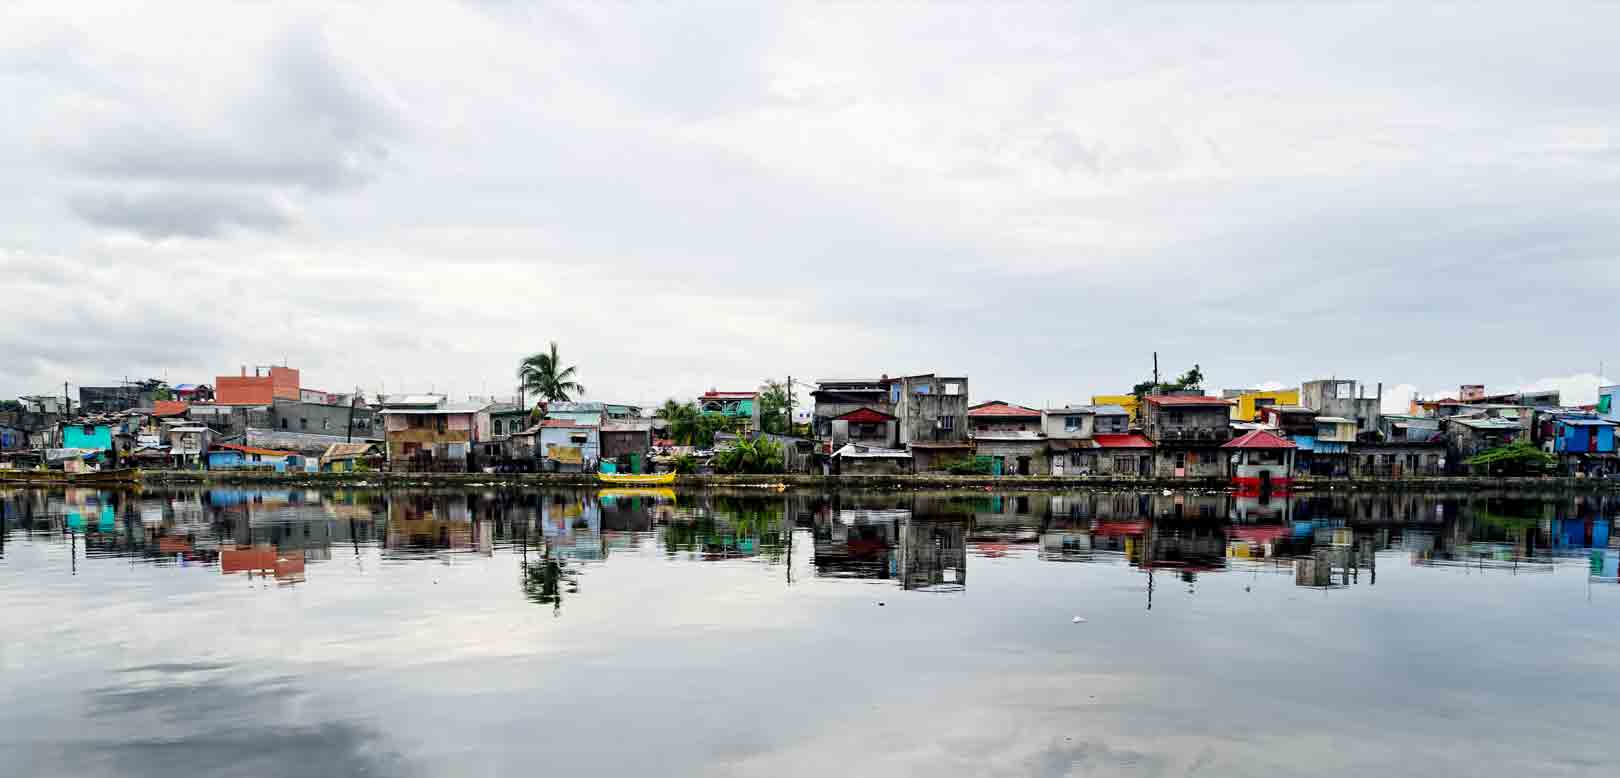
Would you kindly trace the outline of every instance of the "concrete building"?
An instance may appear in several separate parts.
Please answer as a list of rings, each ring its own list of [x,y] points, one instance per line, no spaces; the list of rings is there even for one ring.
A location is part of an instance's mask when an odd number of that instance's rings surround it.
[[[1348,379],[1325,379],[1304,382],[1301,387],[1299,404],[1316,411],[1319,416],[1341,417],[1355,420],[1357,433],[1371,433],[1378,430],[1381,410],[1382,384],[1378,384],[1371,396],[1367,396],[1367,386],[1357,381]]]
[[[275,399],[269,407],[270,427],[278,431],[316,434],[341,437],[368,438],[381,436],[376,426],[375,410],[357,401],[354,406],[308,402],[300,400]]]
[[[696,399],[699,410],[702,414],[723,417],[727,422],[728,428],[734,432],[749,432],[761,430],[759,393],[755,391],[720,391],[712,389]]]
[[[993,401],[970,406],[967,416],[976,456],[989,458],[992,463],[992,475],[1044,475],[1048,473],[1049,460],[1046,441],[1042,432],[1043,420],[1041,411],[998,401]]]
[[[1226,459],[1220,448],[1231,439],[1230,413],[1231,401],[1200,395],[1151,395],[1144,398],[1142,409],[1145,436],[1152,441],[1155,452],[1154,475],[1163,478],[1218,478],[1226,475]]]
[[[1443,475],[1446,461],[1446,445],[1443,439],[1437,436],[1429,439],[1354,443],[1349,446],[1348,461],[1351,475],[1360,478],[1400,478]]]
[[[1091,448],[1083,452],[1083,459],[1078,470],[1071,472],[1067,467],[1064,474],[1127,477],[1147,477],[1152,475],[1155,457],[1154,443],[1140,432],[1119,434],[1095,434],[1091,440]],[[1071,454],[1070,466],[1075,463]]]
[[[889,386],[891,399],[898,422],[899,443],[912,453],[915,469],[919,472],[935,471],[971,455],[974,446],[968,435],[969,384],[967,377],[944,377],[930,374],[893,378]]]
[[[1080,475],[1094,472],[1096,455],[1092,452],[1094,435],[1122,434],[1128,431],[1129,416],[1121,406],[1070,406],[1047,409],[1042,412],[1041,431],[1046,440],[1047,458],[1047,472],[1053,475]]]
[[[215,383],[215,405],[272,405],[276,399],[295,401],[301,401],[300,374],[298,370],[283,366],[272,366],[267,369],[255,368],[252,376],[248,375],[245,365],[238,376],[217,376]]]

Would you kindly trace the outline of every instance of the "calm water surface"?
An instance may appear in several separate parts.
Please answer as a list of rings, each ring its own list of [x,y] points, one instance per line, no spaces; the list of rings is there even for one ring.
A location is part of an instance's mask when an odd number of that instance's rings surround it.
[[[1271,500],[1151,493],[890,494],[237,490],[120,492],[0,491],[0,686],[0,774],[11,776],[645,775],[882,776],[1612,775],[1620,763],[1620,595],[1615,499],[1444,495]]]

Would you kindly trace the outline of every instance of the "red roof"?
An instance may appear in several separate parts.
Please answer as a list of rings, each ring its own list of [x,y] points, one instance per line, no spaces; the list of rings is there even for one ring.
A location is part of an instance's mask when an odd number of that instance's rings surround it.
[[[1222,448],[1243,449],[1293,449],[1297,446],[1292,442],[1266,430],[1255,429],[1242,436],[1223,444]]]
[[[880,423],[894,420],[898,417],[883,412],[868,408],[861,408],[834,418],[835,421],[839,420],[857,423]]]
[[[975,406],[968,411],[968,417],[1040,417],[1041,413],[1036,410],[1021,406],[1012,405],[998,401],[992,401]]]
[[[159,400],[154,402],[154,406],[152,414],[155,417],[164,417],[180,415],[185,413],[190,406],[186,403],[181,401]]]
[[[1164,406],[1232,406],[1232,402],[1221,398],[1210,396],[1151,395],[1144,398],[1149,404]]]
[[[1140,433],[1127,433],[1125,434],[1102,434],[1094,435],[1092,439],[1096,446],[1102,448],[1153,448],[1153,442]]]

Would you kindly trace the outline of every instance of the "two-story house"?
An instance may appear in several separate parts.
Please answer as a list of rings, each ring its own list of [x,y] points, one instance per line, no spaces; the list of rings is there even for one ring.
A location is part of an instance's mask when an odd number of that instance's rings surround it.
[[[437,397],[417,403],[394,403],[380,412],[384,422],[384,434],[390,468],[397,471],[434,471],[465,472],[469,466],[469,458],[478,439],[475,416],[484,407],[483,403],[454,404]]]
[[[967,416],[976,456],[991,458],[993,474],[1042,475],[1047,474],[1049,459],[1046,455],[1046,442],[1043,432],[1043,416],[1042,411],[998,401],[991,401],[969,407]]]
[[[1048,472],[1054,475],[1075,475],[1112,474],[1112,461],[1097,445],[1098,436],[1116,436],[1128,433],[1130,416],[1126,409],[1117,405],[1070,406],[1046,409],[1042,413],[1042,432],[1045,438],[1048,461]],[[1135,475],[1137,471],[1134,462],[1128,474]]]
[[[1215,397],[1198,395],[1151,395],[1144,398],[1143,409],[1144,434],[1155,447],[1154,475],[1163,478],[1220,478],[1227,474],[1226,458],[1220,447],[1232,438],[1230,422],[1231,401]]]

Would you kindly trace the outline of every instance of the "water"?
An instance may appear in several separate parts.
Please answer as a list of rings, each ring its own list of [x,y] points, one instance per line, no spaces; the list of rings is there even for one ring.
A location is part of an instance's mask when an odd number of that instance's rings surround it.
[[[224,490],[127,492],[1,491],[0,773],[10,776],[645,775],[1489,775],[1612,775],[1620,752],[1620,591],[1615,498],[1515,498],[1447,494],[1256,501],[1211,494],[845,494]]]

